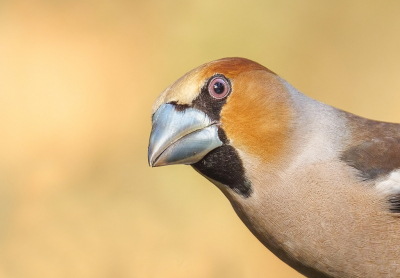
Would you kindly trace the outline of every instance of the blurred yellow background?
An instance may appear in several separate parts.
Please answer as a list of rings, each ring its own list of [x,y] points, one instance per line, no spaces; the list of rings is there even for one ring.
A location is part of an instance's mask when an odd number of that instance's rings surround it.
[[[400,122],[400,16],[400,1],[281,1],[240,1],[206,0],[182,1],[72,0],[12,1],[2,0],[0,6],[0,277],[213,277],[302,277],[264,248],[242,224],[221,192],[187,165],[151,169],[147,163],[147,147],[151,124],[151,106],[160,92],[184,73],[201,64],[221,57],[240,56],[254,60],[273,70],[307,95],[329,104],[366,117],[389,121]]]

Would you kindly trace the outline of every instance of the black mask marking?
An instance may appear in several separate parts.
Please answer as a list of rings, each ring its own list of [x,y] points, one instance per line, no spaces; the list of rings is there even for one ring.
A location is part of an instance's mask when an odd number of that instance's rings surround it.
[[[220,77],[225,79],[228,83],[231,89],[231,84],[229,79],[220,74],[216,74],[211,77],[205,84],[202,88],[200,93],[197,98],[193,100],[192,104],[193,108],[195,108],[207,114],[210,119],[214,121],[220,121],[220,113],[224,104],[225,104],[227,99],[230,95],[222,99],[216,99],[212,97],[208,91],[209,82],[215,77]]]

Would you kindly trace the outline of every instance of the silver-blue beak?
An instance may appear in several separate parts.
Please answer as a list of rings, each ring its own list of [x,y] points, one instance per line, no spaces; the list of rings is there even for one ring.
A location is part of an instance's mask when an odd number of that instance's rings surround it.
[[[162,104],[155,113],[153,117],[152,129],[150,137],[148,152],[148,157],[149,165],[153,167],[177,164],[192,164],[197,162],[203,158],[210,151],[222,145],[222,143],[218,136],[218,126],[203,112],[193,108],[187,108],[183,110],[178,109],[172,104]]]

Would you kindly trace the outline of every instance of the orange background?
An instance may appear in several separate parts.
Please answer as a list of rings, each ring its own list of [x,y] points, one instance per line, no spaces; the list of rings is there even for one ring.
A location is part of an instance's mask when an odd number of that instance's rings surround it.
[[[257,61],[279,74],[307,95],[329,104],[366,117],[389,121],[400,122],[400,16],[400,1],[242,1],[204,0],[186,1],[136,0],[10,1],[2,0],[0,6],[0,277],[183,277],[302,277],[277,259],[256,240],[240,221],[220,191],[188,166],[174,166],[151,169],[147,164],[147,145],[151,127],[150,116],[152,103],[163,89],[190,69],[214,59],[231,56],[241,56]]]

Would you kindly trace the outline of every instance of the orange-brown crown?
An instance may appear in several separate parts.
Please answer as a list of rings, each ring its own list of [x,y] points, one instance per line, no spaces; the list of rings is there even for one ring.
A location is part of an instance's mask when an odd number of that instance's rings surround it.
[[[167,88],[163,92],[156,101],[153,107],[153,114],[162,103],[176,102],[179,104],[185,104],[190,105],[193,100],[199,95],[201,88],[208,79],[215,74],[222,74],[228,78],[232,79],[244,72],[256,70],[263,70],[272,73],[270,70],[259,64],[250,60],[242,58],[225,58],[216,60],[202,65],[190,71],[180,78]]]

